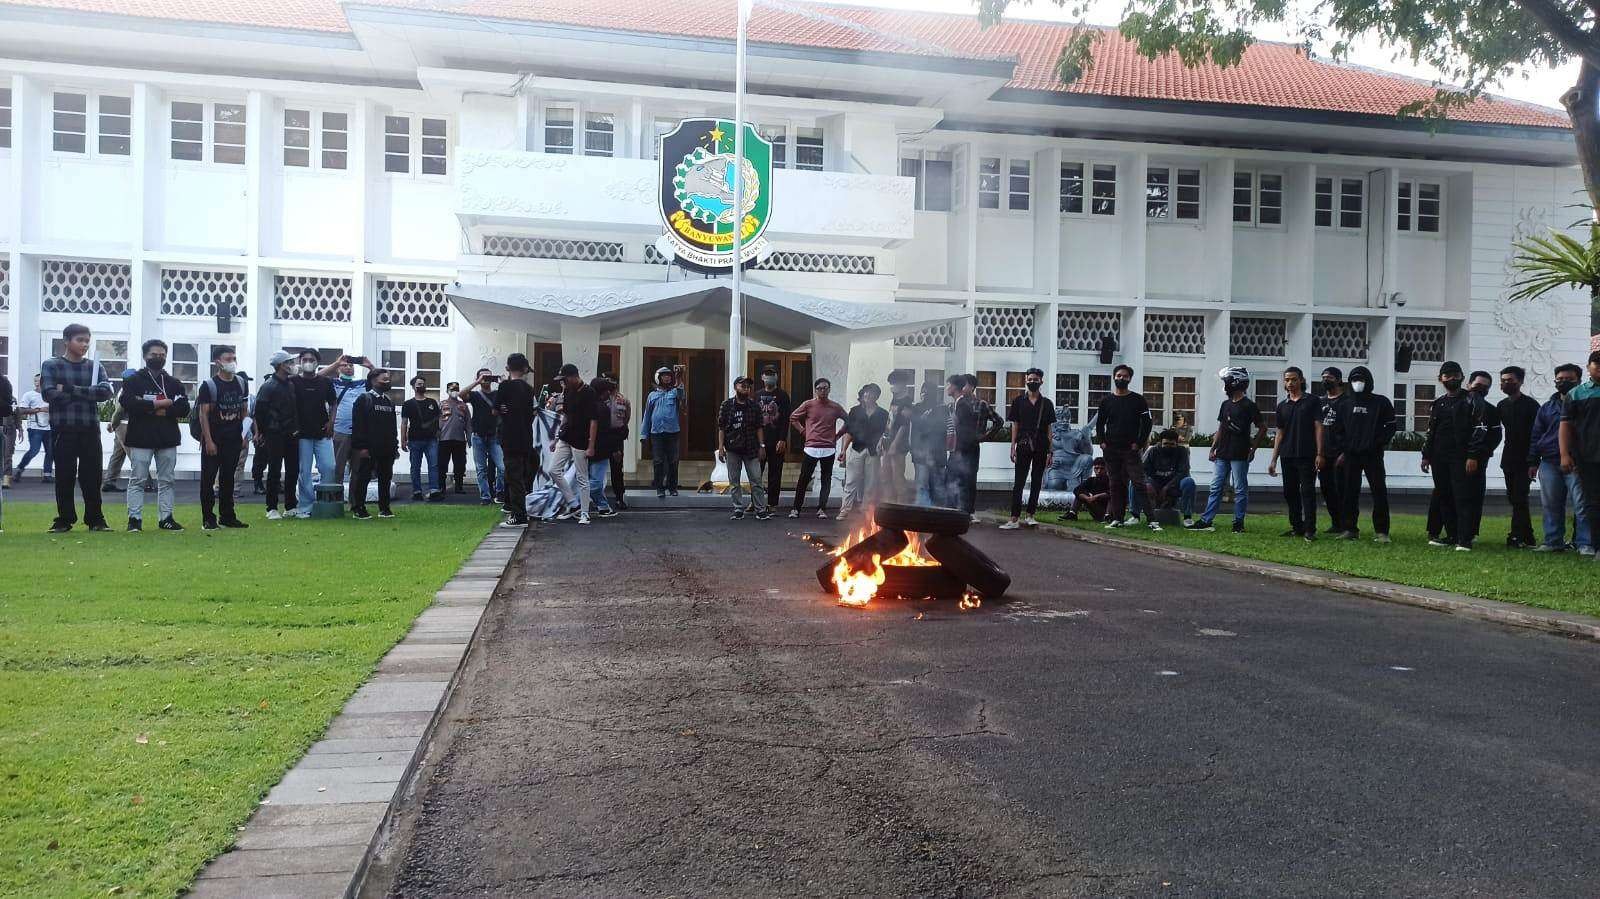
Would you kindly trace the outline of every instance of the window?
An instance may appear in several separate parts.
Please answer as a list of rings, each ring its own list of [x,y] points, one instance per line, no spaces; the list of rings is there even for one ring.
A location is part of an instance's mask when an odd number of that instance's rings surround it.
[[[114,392],[120,391],[122,373],[128,368],[129,346],[127,339],[97,338],[94,342],[94,346],[91,357],[102,365],[110,381]],[[60,336],[51,340],[51,356],[62,356],[65,352],[65,342]]]
[[[1431,405],[1437,394],[1437,384],[1433,382],[1418,382],[1414,383],[1396,382],[1393,387],[1393,398],[1398,427],[1402,430],[1426,432],[1431,424]]]
[[[1099,408],[1101,402],[1112,390],[1112,376],[1108,374],[1090,374],[1088,378],[1087,409],[1089,415]]]
[[[418,375],[424,378],[430,395],[437,395],[442,385],[442,353],[434,351],[411,351],[403,349],[381,351],[381,366],[391,372],[391,385],[390,396],[397,403],[402,403],[411,396],[409,380]],[[408,361],[413,365],[408,367]]]
[[[610,157],[614,152],[614,117],[611,113],[589,112],[584,115],[584,155]]]
[[[1026,373],[1019,371],[1007,371],[1006,376],[1005,402],[1008,408],[1012,401],[1026,392]]]
[[[233,164],[245,164],[246,124],[246,109],[243,104],[213,104],[213,123],[212,127],[213,149],[213,161],[218,163]]]
[[[1157,428],[1176,427],[1178,417],[1182,416],[1188,427],[1193,427],[1195,416],[1196,378],[1192,376],[1168,375],[1158,375],[1144,376],[1140,384],[1142,393],[1150,407],[1153,425]]]
[[[1116,214],[1117,176],[1117,167],[1113,164],[1094,164],[1092,167],[1091,202],[1090,212],[1094,215],[1112,216]]]
[[[9,336],[0,333],[0,373],[8,371],[9,359]]]
[[[823,132],[820,128],[797,127],[795,131],[795,168],[799,170],[823,171],[825,152]]]
[[[1275,411],[1276,404],[1279,400],[1279,381],[1275,379],[1255,379],[1253,385],[1252,398],[1257,405],[1263,417],[1265,427],[1270,430],[1276,428]]]
[[[782,125],[757,126],[757,133],[772,143],[772,159],[774,168],[788,168],[787,139],[787,127]]]
[[[1078,413],[1081,396],[1081,376],[1077,373],[1057,373],[1054,400],[1058,410],[1058,416],[1070,423],[1077,423],[1080,419]]]
[[[1200,193],[1201,185],[1200,169],[1150,167],[1147,172],[1146,205],[1147,218],[1159,220],[1199,220],[1201,205]]]
[[[131,98],[116,96],[99,96],[97,100],[98,110],[98,138],[97,147],[99,154],[127,156],[131,154]]]
[[[1030,208],[1031,186],[1031,161],[1014,159],[1010,161],[1008,183],[1008,209],[1015,211],[1025,211]]]
[[[421,117],[420,122],[420,140],[417,144],[416,165],[413,167],[413,122],[411,117],[402,115],[385,115],[384,120],[385,125],[384,166],[385,173],[408,174],[414,169],[424,175],[447,175],[448,127],[446,120],[439,118]]]
[[[391,173],[410,173],[411,121],[409,117],[386,115],[384,119],[385,137],[384,147],[385,151],[384,171]]]
[[[322,112],[321,117],[321,165],[324,170],[343,170],[347,168],[349,123],[347,114],[340,112]]]
[[[312,148],[311,125],[312,113],[308,110],[286,109],[283,114],[283,162],[284,166],[303,167],[310,167]]]
[[[1430,182],[1405,180],[1398,183],[1397,208],[1397,230],[1417,233],[1438,234],[1441,229],[1442,203],[1442,185],[1437,182]]]
[[[1176,376],[1171,379],[1171,405],[1173,416],[1171,424],[1177,427],[1179,416],[1182,416],[1187,427],[1194,428],[1195,418],[1197,387],[1197,379],[1192,376]]]
[[[1090,214],[1098,216],[1112,216],[1116,214],[1117,170],[1115,164],[1091,164],[1080,162],[1063,162],[1061,166],[1060,186],[1061,190],[1060,211],[1065,214],[1078,215],[1085,211],[1085,188],[1088,187],[1090,196],[1087,207]]]
[[[86,153],[87,117],[88,95],[80,93],[55,92],[53,100],[52,149],[61,152]]]
[[[570,106],[547,106],[544,111],[544,127],[543,148],[545,153],[571,155],[575,150],[575,108]]]
[[[997,394],[997,380],[995,371],[978,371],[976,375],[978,382],[975,392],[976,396],[993,406],[996,404]]]
[[[1233,197],[1233,223],[1242,225],[1277,226],[1282,225],[1283,187],[1283,178],[1281,174],[1247,171],[1236,171],[1234,176]]]
[[[1062,162],[1060,170],[1060,211],[1065,214],[1082,214],[1084,207],[1085,167],[1083,163],[1075,162]]]
[[[205,103],[174,101],[170,108],[170,157],[175,160],[200,161],[204,160]]]
[[[0,87],[0,149],[10,148],[12,144],[12,94],[10,88]]]
[[[997,157],[981,157],[978,169],[978,205],[980,209],[1000,209],[1001,180],[1000,173],[1001,160]]]
[[[1166,410],[1166,378],[1162,376],[1147,376],[1142,379],[1142,393],[1149,407],[1153,424],[1158,427],[1167,425]]]
[[[1364,211],[1364,181],[1359,178],[1316,178],[1315,225],[1319,227],[1333,227],[1337,221],[1337,228],[1355,230],[1362,228]],[[1337,209],[1335,203],[1335,182],[1338,186]]]
[[[420,170],[422,174],[442,176],[447,174],[448,139],[448,126],[445,119],[424,117],[421,122]]]
[[[951,210],[952,188],[952,163],[949,154],[937,151],[915,151],[901,159],[901,175],[915,178],[914,199],[916,210],[945,212]]]
[[[283,165],[295,167],[310,167],[315,159],[322,170],[342,170],[347,169],[349,120],[346,112],[326,112],[316,113],[310,110],[285,109],[283,116]]]
[[[663,138],[677,128],[678,122],[675,118],[655,117],[652,123],[652,131],[651,144],[649,148],[650,158],[659,160]],[[776,158],[773,164],[777,165]]]
[[[173,343],[170,348],[169,369],[172,375],[183,383],[191,400],[195,397],[200,377],[200,345],[193,343]]]

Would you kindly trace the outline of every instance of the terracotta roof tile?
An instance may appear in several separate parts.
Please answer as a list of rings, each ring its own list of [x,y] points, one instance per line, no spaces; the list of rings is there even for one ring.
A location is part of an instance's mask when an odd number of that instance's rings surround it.
[[[1206,104],[1225,104],[1391,116],[1408,103],[1432,97],[1433,87],[1423,80],[1308,58],[1296,46],[1261,42],[1248,49],[1240,65],[1224,69],[1210,64],[1188,68],[1172,55],[1148,61],[1114,30],[1106,29],[1096,48],[1093,68],[1077,84],[1065,85],[1055,76],[1055,63],[1074,26],[1063,23],[1011,20],[984,30],[974,16],[811,3],[800,0],[770,0],[755,7],[749,38],[763,44],[1010,61],[1016,65],[1008,87],[1034,91]],[[359,0],[363,3],[489,18],[541,22],[644,33],[727,39],[733,36],[736,16],[734,0],[680,0],[670,3],[641,0]],[[337,0],[0,0],[4,3],[131,16],[322,31],[349,30]],[[1555,128],[1570,126],[1565,112],[1514,100],[1484,98],[1450,114],[1457,121]]]

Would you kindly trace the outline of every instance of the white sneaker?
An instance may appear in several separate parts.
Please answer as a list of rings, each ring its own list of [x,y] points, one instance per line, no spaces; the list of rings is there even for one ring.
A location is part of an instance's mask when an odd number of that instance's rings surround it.
[[[836,520],[844,521],[848,517],[849,513],[848,511],[841,511],[837,516]]]
[[[1108,522],[1104,525],[1104,529],[1110,530],[1123,528],[1125,526],[1123,521],[1117,520]]]
[[[1192,517],[1185,517],[1183,520],[1183,526],[1186,528],[1190,527],[1194,521]]]
[[[1161,532],[1163,529],[1159,523],[1153,520],[1148,523],[1149,530],[1153,532]]]
[[[298,519],[304,520],[312,518],[309,510],[304,511],[296,511],[293,516]]]
[[[974,515],[971,518],[971,524],[981,524],[981,520],[978,516]]]
[[[1135,515],[1131,515],[1124,518],[1122,525],[1125,527],[1131,527],[1139,525],[1139,517]]]
[[[267,520],[274,520],[272,521],[282,520],[283,516],[278,509],[274,508],[268,510],[265,516]]]
[[[592,522],[588,513],[580,513],[576,522],[580,525],[588,525]]]
[[[1000,525],[999,525],[997,529],[1002,530],[1018,530],[1021,525],[1017,520],[1010,520]]]
[[[791,509],[787,516],[790,519],[799,519],[799,510]]]
[[[1036,519],[1032,516],[1029,516],[1021,521],[1025,526],[1030,528],[1037,527],[1038,523]]]

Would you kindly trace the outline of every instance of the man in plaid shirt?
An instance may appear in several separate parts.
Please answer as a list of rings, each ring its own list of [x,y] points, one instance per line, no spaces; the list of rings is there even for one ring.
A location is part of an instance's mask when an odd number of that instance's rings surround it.
[[[78,520],[73,497],[74,483],[80,487],[84,502],[84,521],[90,531],[109,531],[101,507],[101,450],[98,406],[112,397],[112,387],[103,367],[97,362],[88,358],[90,331],[85,325],[72,324],[63,329],[64,355],[46,360],[42,367],[41,392],[50,408],[53,448],[57,468],[56,497],[58,511],[50,533],[67,533]]]

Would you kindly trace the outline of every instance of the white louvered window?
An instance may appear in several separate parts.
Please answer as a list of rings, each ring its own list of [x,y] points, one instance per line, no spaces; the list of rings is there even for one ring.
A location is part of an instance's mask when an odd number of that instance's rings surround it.
[[[1230,355],[1235,357],[1284,358],[1287,352],[1286,320],[1282,318],[1241,316],[1235,315],[1230,320]]]
[[[788,167],[788,127],[784,124],[770,124],[756,126],[758,134],[772,143],[772,162],[775,169]]]
[[[1205,355],[1205,318],[1201,315],[1145,313],[1145,352],[1152,353],[1191,355]]]
[[[1359,319],[1314,318],[1312,333],[1312,356],[1317,359],[1366,361],[1368,357],[1367,321]]]
[[[349,322],[351,318],[353,290],[351,278],[314,275],[280,275],[275,278],[274,304],[275,316],[278,321]]]
[[[1013,159],[1009,161],[1007,187],[1007,209],[1014,211],[1025,211],[1030,208],[1031,190],[1031,161],[1024,159]]]
[[[384,120],[384,171],[391,174],[419,174],[423,176],[445,176],[448,172],[448,123],[446,119],[434,117],[416,117],[405,115],[385,115]]]
[[[57,259],[43,259],[40,268],[40,286],[43,311],[81,314],[126,316],[130,313],[132,277],[130,264],[124,263],[100,262]]]
[[[1061,163],[1060,188],[1060,211],[1066,215],[1114,216],[1116,212],[1117,178],[1117,168],[1115,164],[1108,164],[1074,161]]]
[[[900,175],[915,178],[914,199],[914,208],[919,211],[950,212],[952,201],[952,162],[950,153],[930,150],[907,151],[900,159]]]
[[[285,108],[283,116],[283,162],[285,166],[305,168],[317,167],[323,170],[346,170],[348,165],[349,114],[344,112]]]
[[[825,154],[824,132],[821,128],[807,127],[796,127],[794,131],[795,150],[794,157],[794,169],[809,171],[823,171]]]
[[[189,342],[173,342],[169,348],[169,372],[183,384],[187,394],[192,400],[197,396],[197,390],[200,379],[201,344]]]
[[[978,166],[977,183],[978,205],[979,209],[1000,209],[1002,188],[1001,171],[1002,160],[998,157],[981,157]]]
[[[213,117],[211,132],[212,136],[212,161],[218,163],[244,165],[246,153],[247,114],[244,104],[214,103],[212,107]]]
[[[130,97],[107,95],[98,95],[97,100],[97,139],[96,146],[100,156],[127,156],[131,154],[132,114]]]
[[[1016,349],[1031,349],[1034,345],[1034,329],[1036,310],[1031,306],[978,306],[975,312],[973,323],[974,345],[981,348]]]
[[[573,155],[576,149],[576,107],[565,105],[546,105],[543,111],[544,122],[542,147],[544,152],[550,154]]]
[[[437,397],[444,382],[442,378],[442,353],[435,351],[421,351],[406,349],[384,349],[380,355],[381,366],[391,372],[391,384],[390,397],[399,405],[412,395],[409,383],[411,378],[420,376],[424,379],[428,394]]]
[[[124,337],[95,337],[90,358],[100,363],[108,377],[114,394],[120,390],[122,382],[121,375],[128,368],[129,354],[129,341]],[[51,339],[50,355],[55,358],[65,355],[65,340],[58,336]]]
[[[385,115],[384,120],[384,172],[396,174],[403,174],[411,172],[412,121],[406,116]]]
[[[216,317],[220,309],[227,308],[230,318],[243,318],[247,308],[247,277],[244,271],[163,268],[161,274],[160,314],[164,316],[183,317]]]
[[[450,327],[450,313],[444,283],[389,280],[380,280],[376,283],[375,322],[381,326],[446,328]]]

